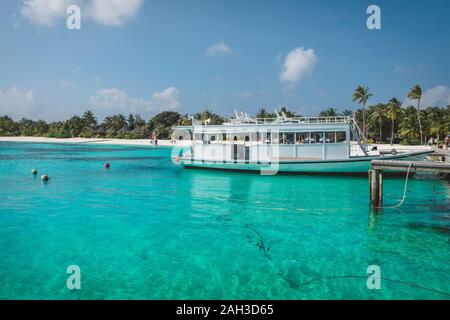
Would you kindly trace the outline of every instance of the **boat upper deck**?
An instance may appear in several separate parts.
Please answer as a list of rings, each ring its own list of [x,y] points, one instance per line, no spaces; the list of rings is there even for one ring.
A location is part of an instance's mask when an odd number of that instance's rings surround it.
[[[310,130],[341,131],[346,131],[351,126],[357,125],[352,115],[348,116],[310,117],[296,116],[290,117],[284,112],[278,112],[275,108],[274,113],[275,117],[268,117],[264,118],[252,117],[248,114],[243,112],[234,111],[236,117],[227,119],[223,124],[211,124],[211,119],[198,120],[191,117],[192,121],[191,125],[177,126],[172,127],[175,130],[185,130],[197,132],[224,132],[236,132],[242,129],[245,131],[262,129],[263,130],[273,129],[283,131],[289,130],[300,131]]]
[[[336,117],[289,117],[267,118],[253,118],[247,117],[230,119],[222,125],[276,125],[309,124],[348,124],[349,122],[348,117],[342,116]]]
[[[238,117],[230,119],[220,125],[210,125],[208,120],[201,121],[199,120],[193,120],[193,126],[238,126],[261,125],[270,125],[274,126],[291,125],[308,125],[312,124],[314,125],[321,124],[319,125],[334,124],[349,124],[350,120],[348,116],[325,117],[286,117],[283,116],[275,118],[265,118],[243,117]]]
[[[293,133],[298,132],[340,132],[348,136],[353,125],[354,121],[352,116],[319,117],[288,117],[284,115],[279,115],[275,118],[259,118],[251,117],[246,114],[237,114],[236,118],[232,118],[221,124],[211,124],[209,119],[205,120],[198,120],[192,119],[192,125],[188,126],[174,126],[175,136],[179,136],[179,132],[187,131],[194,135],[197,134],[204,134],[231,133],[229,134],[256,132],[264,132],[268,131]]]

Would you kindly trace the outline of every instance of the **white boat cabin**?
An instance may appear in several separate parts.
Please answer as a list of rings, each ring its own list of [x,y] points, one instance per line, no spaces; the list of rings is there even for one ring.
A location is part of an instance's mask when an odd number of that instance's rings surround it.
[[[350,136],[354,131],[355,124],[352,117],[341,116],[337,117],[303,117],[289,118],[283,115],[273,119],[263,119],[251,118],[247,115],[236,113],[236,117],[221,125],[209,125],[207,121],[202,122],[194,121],[191,129],[193,142],[191,159],[195,160],[219,162],[243,162],[252,163],[276,161],[349,159],[351,146]]]

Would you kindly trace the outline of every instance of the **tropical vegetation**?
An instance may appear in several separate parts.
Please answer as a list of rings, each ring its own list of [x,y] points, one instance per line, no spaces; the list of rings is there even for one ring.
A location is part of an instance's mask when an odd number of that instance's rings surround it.
[[[90,110],[80,116],[75,115],[64,121],[47,122],[41,119],[35,120],[23,118],[17,121],[6,115],[0,115],[0,136],[36,136],[66,138],[76,137],[99,138],[149,139],[154,131],[159,139],[171,139],[173,125],[191,125],[193,119],[211,124],[222,124],[226,118],[210,110],[204,110],[191,116],[173,111],[164,111],[147,120],[136,114],[131,114],[127,116],[120,114],[108,116],[100,122]],[[369,142],[385,143],[420,144],[426,143],[431,137],[441,142],[450,131],[450,105],[442,107],[436,106],[420,107],[421,91],[419,86],[413,87],[408,95],[409,99],[417,101],[417,105],[403,107],[401,102],[395,96],[386,103],[367,105],[368,99],[371,95],[367,87],[359,86],[353,95],[353,99],[361,105],[360,109],[353,111],[347,109],[339,111],[338,108],[331,107],[319,112],[318,117],[348,116],[354,114],[356,120],[363,129]],[[254,115],[259,118],[276,117],[275,113],[271,113],[262,108]],[[282,106],[278,112],[289,117],[302,116]]]

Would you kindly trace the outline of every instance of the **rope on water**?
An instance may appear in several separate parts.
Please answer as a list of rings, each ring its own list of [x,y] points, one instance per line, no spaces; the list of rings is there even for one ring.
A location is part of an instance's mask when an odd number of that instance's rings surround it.
[[[398,204],[394,206],[378,207],[378,209],[391,209],[400,207],[404,202],[406,198],[406,194],[407,190],[408,181],[410,170],[413,164],[413,162],[409,162],[411,163],[409,164],[406,177],[405,182],[403,193],[403,196],[401,200]]]

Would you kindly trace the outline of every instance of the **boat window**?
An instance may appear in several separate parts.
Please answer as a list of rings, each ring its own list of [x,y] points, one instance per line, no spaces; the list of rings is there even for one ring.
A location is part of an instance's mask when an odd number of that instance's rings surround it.
[[[213,137],[212,135],[210,140],[211,142],[216,140],[216,138],[213,134]]]
[[[280,133],[278,132],[272,132],[271,134],[271,138],[272,144],[279,144],[280,142]]]
[[[248,138],[250,137],[246,135],[245,137],[245,141],[247,142],[251,139]]]
[[[262,135],[265,136],[264,142],[268,144],[272,143],[271,142],[271,132],[267,132]]]
[[[282,133],[281,136],[281,144],[294,144],[295,138],[295,133],[290,133],[291,132],[287,133]]]
[[[225,141],[227,140],[227,136],[226,133],[222,133],[222,140]]]
[[[310,143],[323,143],[323,132],[311,132],[311,138]]]
[[[296,134],[296,143],[299,144],[309,144],[310,142],[310,136],[309,138],[310,133],[301,132]]]
[[[325,135],[325,142],[328,143],[333,143],[337,142],[335,140],[335,132],[326,132]]]
[[[195,133],[194,136],[195,143],[203,143],[202,133]]]
[[[345,143],[346,141],[346,132],[344,131],[340,132],[336,132],[336,142],[339,143]]]

